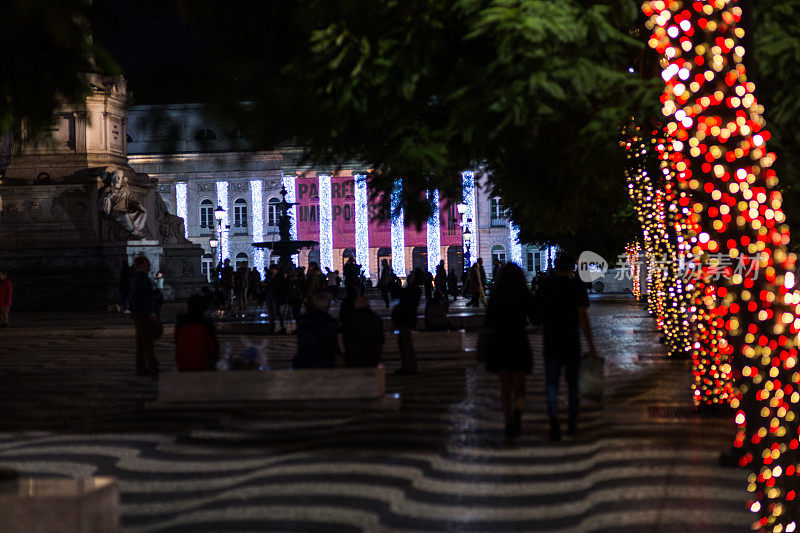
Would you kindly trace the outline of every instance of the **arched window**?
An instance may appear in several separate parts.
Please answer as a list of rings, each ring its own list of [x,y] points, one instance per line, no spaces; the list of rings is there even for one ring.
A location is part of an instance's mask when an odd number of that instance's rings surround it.
[[[412,249],[412,269],[417,270],[427,271],[428,268],[427,263],[427,256],[428,252],[427,247],[418,246]]]
[[[126,142],[129,143],[134,142],[130,134],[126,134]]]
[[[217,140],[216,134],[210,129],[205,128],[197,131],[195,137],[195,141],[208,141]]]
[[[447,250],[447,265],[449,270],[454,270],[459,278],[464,268],[464,263],[463,250],[461,246],[449,246]]]
[[[214,228],[214,210],[213,203],[210,199],[206,199],[201,201],[199,210],[200,226],[201,228],[210,229]]]
[[[490,208],[491,226],[504,226],[506,223],[506,215],[505,210],[502,204],[500,197],[491,198]]]
[[[247,218],[247,202],[243,198],[239,198],[234,201],[234,228],[242,230],[246,230],[248,225]]]
[[[237,270],[240,268],[248,266],[248,262],[249,260],[247,254],[243,252],[238,252],[235,257],[235,269]]]
[[[353,248],[346,248],[343,250],[342,259],[343,257],[343,262],[346,262],[351,256],[355,261],[356,255],[356,250]]]
[[[211,253],[205,253],[201,259],[201,272],[202,276],[206,279],[206,282],[211,283],[211,271],[213,267],[213,258]]]
[[[506,259],[506,251],[504,246],[500,245],[494,245],[491,249],[492,263],[494,263],[495,258],[502,263],[505,263]]]
[[[273,197],[268,200],[267,208],[268,230],[269,233],[277,233],[278,231],[279,209],[280,199]]]

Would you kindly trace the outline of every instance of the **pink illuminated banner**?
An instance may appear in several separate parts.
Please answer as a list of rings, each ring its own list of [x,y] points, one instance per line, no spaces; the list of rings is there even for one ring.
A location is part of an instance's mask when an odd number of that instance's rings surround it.
[[[331,210],[333,241],[333,248],[356,248],[355,229],[355,178],[349,173],[342,174],[331,177]],[[298,240],[319,240],[319,178],[315,175],[296,178],[296,191]],[[391,247],[391,221],[378,207],[379,201],[368,201],[369,247]],[[441,199],[440,207],[441,244],[444,246],[461,245],[461,236],[455,205],[447,206],[446,199]],[[427,240],[424,224],[419,232],[413,226],[405,228],[405,243],[406,247],[426,246]]]

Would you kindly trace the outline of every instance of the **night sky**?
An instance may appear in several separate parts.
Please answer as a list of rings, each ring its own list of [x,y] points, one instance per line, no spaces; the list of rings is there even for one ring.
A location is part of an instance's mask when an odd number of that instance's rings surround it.
[[[99,42],[107,48],[127,79],[136,104],[195,101],[201,97],[198,83],[203,83],[203,66],[200,57],[200,45],[174,8],[135,0],[108,0],[100,8],[105,23],[96,29],[96,36]]]

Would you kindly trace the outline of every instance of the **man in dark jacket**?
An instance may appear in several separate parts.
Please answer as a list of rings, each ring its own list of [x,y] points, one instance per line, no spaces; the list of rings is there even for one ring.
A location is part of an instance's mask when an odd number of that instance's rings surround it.
[[[154,376],[158,375],[159,369],[158,363],[154,356],[154,341],[157,334],[156,330],[160,327],[156,313],[155,295],[151,281],[148,275],[151,265],[147,257],[141,256],[134,259],[130,306],[135,328],[135,339],[136,371],[137,375],[145,375]]]
[[[335,366],[335,359],[339,351],[337,335],[337,322],[328,312],[330,305],[330,295],[325,291],[317,293],[314,297],[314,305],[297,319],[298,350],[292,362],[294,368],[330,368]]]
[[[574,278],[575,259],[565,254],[557,256],[553,274],[542,282],[535,299],[536,315],[543,317],[544,351],[546,382],[546,399],[551,428],[551,440],[560,440],[561,434],[558,418],[558,390],[562,366],[564,368],[568,388],[569,408],[568,431],[570,435],[576,433],[579,404],[578,378],[580,366],[580,332],[584,335],[588,344],[591,356],[597,357],[587,313],[589,302],[586,289],[580,281]]]
[[[384,336],[382,320],[371,310],[369,300],[363,296],[358,296],[355,300],[355,309],[346,316],[341,325],[345,355],[345,362],[348,367],[375,367],[380,363]]]

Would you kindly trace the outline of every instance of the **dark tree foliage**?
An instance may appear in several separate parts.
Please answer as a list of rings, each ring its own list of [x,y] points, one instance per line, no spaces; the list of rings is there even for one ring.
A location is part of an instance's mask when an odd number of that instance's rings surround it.
[[[800,215],[800,129],[797,124],[800,119],[800,95],[798,91],[798,79],[800,75],[800,0],[772,0],[768,2],[751,2],[753,16],[748,20],[752,26],[749,44],[752,49],[746,66],[756,84],[756,93],[760,103],[764,105],[767,128],[772,134],[771,144],[778,157],[775,167],[783,189],[785,200],[784,209],[787,214],[787,219],[796,232]],[[793,240],[795,251],[800,251],[795,240]]]
[[[81,102],[90,89],[83,73],[100,69],[109,74],[116,73],[116,67],[103,48],[97,45],[91,35],[91,28],[101,11],[85,0],[7,0],[0,12],[0,57],[2,61],[0,68],[0,135],[12,134],[18,138],[23,121],[28,134],[35,134],[49,127],[52,121],[52,112],[62,102]]]
[[[436,187],[448,198],[460,199],[460,171],[482,163],[491,172],[494,191],[503,197],[526,241],[555,242],[579,249],[598,242],[615,251],[635,230],[635,224],[619,224],[627,205],[621,158],[616,143],[618,128],[632,116],[652,113],[658,102],[657,85],[627,71],[644,47],[630,30],[639,24],[638,3],[633,0],[580,1],[572,0],[441,0],[365,1],[270,3],[218,1],[185,4],[184,12],[198,34],[206,35],[205,51],[220,68],[221,89],[239,99],[241,90],[255,90],[255,105],[242,114],[248,129],[264,147],[288,140],[306,147],[308,159],[336,166],[349,161],[361,161],[384,191],[398,178],[404,182],[403,206],[411,219],[421,223],[430,212],[423,191]]]

